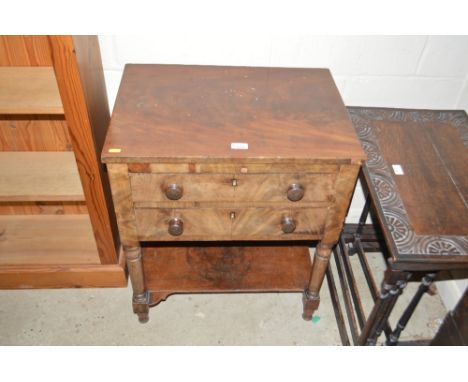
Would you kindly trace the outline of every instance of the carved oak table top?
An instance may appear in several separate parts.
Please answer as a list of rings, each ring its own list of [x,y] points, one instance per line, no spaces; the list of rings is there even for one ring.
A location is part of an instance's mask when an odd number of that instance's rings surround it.
[[[363,171],[392,259],[394,269],[450,269],[468,266],[468,117],[464,111],[436,111],[349,107],[349,112],[368,159],[363,167]]]

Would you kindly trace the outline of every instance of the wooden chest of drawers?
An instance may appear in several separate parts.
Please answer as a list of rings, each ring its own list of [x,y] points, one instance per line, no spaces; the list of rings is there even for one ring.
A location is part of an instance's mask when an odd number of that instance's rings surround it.
[[[107,165],[121,238],[125,250],[134,291],[134,310],[142,321],[147,320],[148,307],[175,292],[225,291],[222,274],[239,281],[227,290],[292,290],[266,285],[265,280],[247,288],[242,281],[252,269],[263,269],[255,263],[271,257],[257,256],[261,245],[254,242],[271,242],[266,250],[276,253],[275,245],[298,260],[289,262],[272,255],[271,278],[277,277],[284,267],[301,268],[307,263],[309,241],[320,241],[306,278],[294,283],[296,290],[304,290],[304,318],[310,319],[319,302],[319,292],[331,249],[338,239],[360,166],[364,156],[340,97],[328,70],[160,65],[126,65],[102,156]],[[182,257],[193,273],[211,274],[222,268],[211,288],[206,289],[206,280],[190,287],[150,289],[147,279],[154,279],[154,266],[150,265],[151,259],[158,263],[158,253],[169,260],[160,264],[186,269],[178,263]],[[147,256],[142,262],[141,247],[143,242]],[[191,276],[180,272],[181,283]],[[291,279],[305,272],[290,272]]]
[[[322,233],[328,208],[334,198],[334,185],[338,166],[324,166],[322,172],[301,173],[299,169],[292,173],[281,172],[281,168],[276,169],[274,165],[267,168],[271,172],[249,173],[249,164],[244,164],[237,173],[232,166],[217,166],[216,173],[130,173],[129,177],[135,211],[136,225],[139,240],[165,241],[170,240],[244,240],[248,239],[263,240],[319,239]]]

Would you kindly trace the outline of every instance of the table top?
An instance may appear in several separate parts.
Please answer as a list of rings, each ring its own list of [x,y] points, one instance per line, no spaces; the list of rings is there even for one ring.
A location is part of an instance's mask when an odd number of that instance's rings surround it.
[[[351,107],[348,110],[369,161],[363,167],[363,172],[383,230],[384,235],[394,262],[410,262],[421,263],[421,266],[440,266],[444,263],[468,263],[468,117],[464,111],[413,110]]]
[[[273,162],[281,160],[330,160],[345,163],[360,163],[365,157],[344,104],[328,69],[279,68],[128,64],[125,68],[112,116],[102,156],[103,162],[158,162],[196,160],[265,160]]]

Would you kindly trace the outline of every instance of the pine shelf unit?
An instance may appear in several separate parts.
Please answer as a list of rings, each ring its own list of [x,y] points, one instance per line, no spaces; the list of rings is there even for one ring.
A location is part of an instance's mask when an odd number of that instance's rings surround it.
[[[0,289],[27,288],[112,287],[125,286],[127,282],[125,267],[118,237],[107,178],[99,157],[109,120],[109,112],[97,36],[0,36]]]

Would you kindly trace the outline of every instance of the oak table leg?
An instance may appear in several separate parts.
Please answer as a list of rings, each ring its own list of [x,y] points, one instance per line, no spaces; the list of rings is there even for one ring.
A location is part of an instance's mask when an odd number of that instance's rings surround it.
[[[386,345],[392,346],[397,344],[402,331],[404,330],[411,317],[420,301],[423,295],[428,291],[430,286],[436,277],[436,273],[432,272],[425,275],[422,280],[416,293],[408,306],[405,310],[403,314],[398,322],[396,329],[391,333],[387,340]]]
[[[358,343],[360,345],[375,345],[385,326],[398,298],[402,293],[411,274],[407,272],[390,269],[386,270],[379,297],[374,306],[359,338]]]

